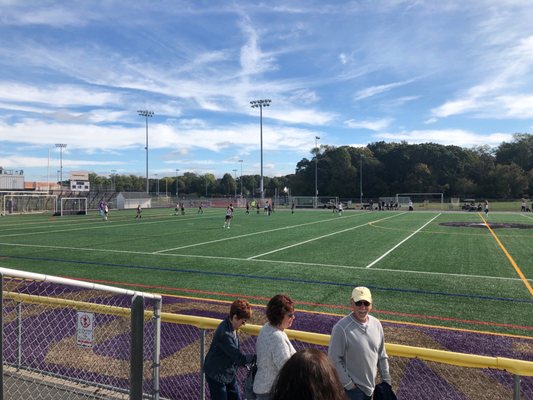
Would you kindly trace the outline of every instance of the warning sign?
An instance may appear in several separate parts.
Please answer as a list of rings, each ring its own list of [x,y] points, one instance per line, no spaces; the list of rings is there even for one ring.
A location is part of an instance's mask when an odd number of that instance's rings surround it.
[[[77,313],[77,336],[76,334],[77,341],[77,345],[85,347],[93,347],[94,329],[94,313],[79,311]]]

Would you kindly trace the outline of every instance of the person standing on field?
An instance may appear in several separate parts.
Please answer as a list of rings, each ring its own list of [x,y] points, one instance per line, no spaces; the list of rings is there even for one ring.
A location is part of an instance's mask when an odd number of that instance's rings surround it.
[[[136,211],[136,215],[135,219],[141,219],[142,217],[142,209],[140,203],[137,207]]]
[[[230,228],[231,222],[233,215],[233,207],[231,203],[227,208],[226,211],[225,218],[225,222],[223,228],[231,229]]]
[[[485,200],[484,204],[484,208],[485,218],[487,218],[488,220],[489,208],[489,204],[488,200]]]
[[[353,400],[370,400],[373,394],[378,366],[380,371],[382,379],[390,385],[391,381],[388,358],[385,348],[384,333],[380,320],[368,314],[372,311],[372,298],[370,290],[365,287],[357,287],[353,289],[350,301],[352,312],[336,323],[333,328],[328,349],[328,354],[335,366],[348,399]]]

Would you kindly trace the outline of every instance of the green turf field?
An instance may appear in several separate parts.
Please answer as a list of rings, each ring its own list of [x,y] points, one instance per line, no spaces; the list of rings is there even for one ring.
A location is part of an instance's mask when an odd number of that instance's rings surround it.
[[[225,209],[206,209],[203,215],[196,214],[196,210],[187,210],[187,214],[175,216],[171,209],[143,209],[143,220],[135,221],[135,211],[111,211],[109,222],[102,221],[94,212],[87,216],[51,217],[46,215],[0,217],[0,266],[66,277],[81,278],[147,291],[213,298],[232,299],[240,295],[260,304],[278,292],[288,293],[296,300],[300,309],[344,313],[353,285],[370,286],[374,296],[374,314],[383,319],[522,335],[533,337],[533,229],[442,226],[446,222],[483,223],[482,213],[469,213],[346,211],[342,217],[327,210],[288,211],[279,209],[270,217],[237,209],[230,229],[223,229]],[[533,228],[533,214],[490,212],[489,223],[525,224]]]

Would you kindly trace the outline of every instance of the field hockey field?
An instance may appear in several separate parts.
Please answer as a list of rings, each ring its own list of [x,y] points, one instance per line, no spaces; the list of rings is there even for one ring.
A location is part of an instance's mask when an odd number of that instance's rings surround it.
[[[102,221],[95,212],[85,216],[59,217],[39,216],[12,216],[0,218],[0,266],[66,277],[79,278],[146,291],[229,300],[239,296],[263,303],[275,293],[284,292],[292,296],[302,310],[345,313],[351,289],[358,284],[368,286],[374,294],[374,315],[383,320],[425,324],[533,337],[533,214],[491,212],[486,226],[483,214],[455,212],[347,211],[341,216],[325,210],[296,211],[278,210],[270,216],[236,210],[231,229],[223,229],[224,209],[205,209],[201,216],[190,208],[185,215],[175,215],[171,209],[149,209],[144,211],[142,220],[135,220],[135,211],[111,211],[109,222]]]

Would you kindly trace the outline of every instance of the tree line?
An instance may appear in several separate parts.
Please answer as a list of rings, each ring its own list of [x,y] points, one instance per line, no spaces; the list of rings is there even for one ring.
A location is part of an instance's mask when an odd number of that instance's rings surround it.
[[[376,142],[363,147],[321,145],[312,151],[312,157],[303,159],[296,164],[295,173],[279,177],[264,177],[265,197],[271,197],[287,188],[293,196],[315,196],[315,167],[318,196],[336,196],[343,198],[359,199],[361,186],[365,200],[382,196],[392,196],[397,193],[412,192],[427,192],[444,193],[444,197],[510,199],[533,196],[533,134],[514,134],[512,142],[503,142],[496,148],[481,146],[470,148],[432,143],[410,144],[403,142]],[[180,196],[240,196],[241,192],[246,197],[259,197],[260,175],[245,175],[236,179],[229,173],[218,179],[212,174],[199,175],[191,172],[187,172],[178,177],[165,177],[158,179],[150,179],[150,192],[168,193],[175,196],[177,188]],[[113,187],[118,191],[146,191],[146,181],[144,177],[132,175],[114,175],[107,177],[90,174],[91,185]]]

